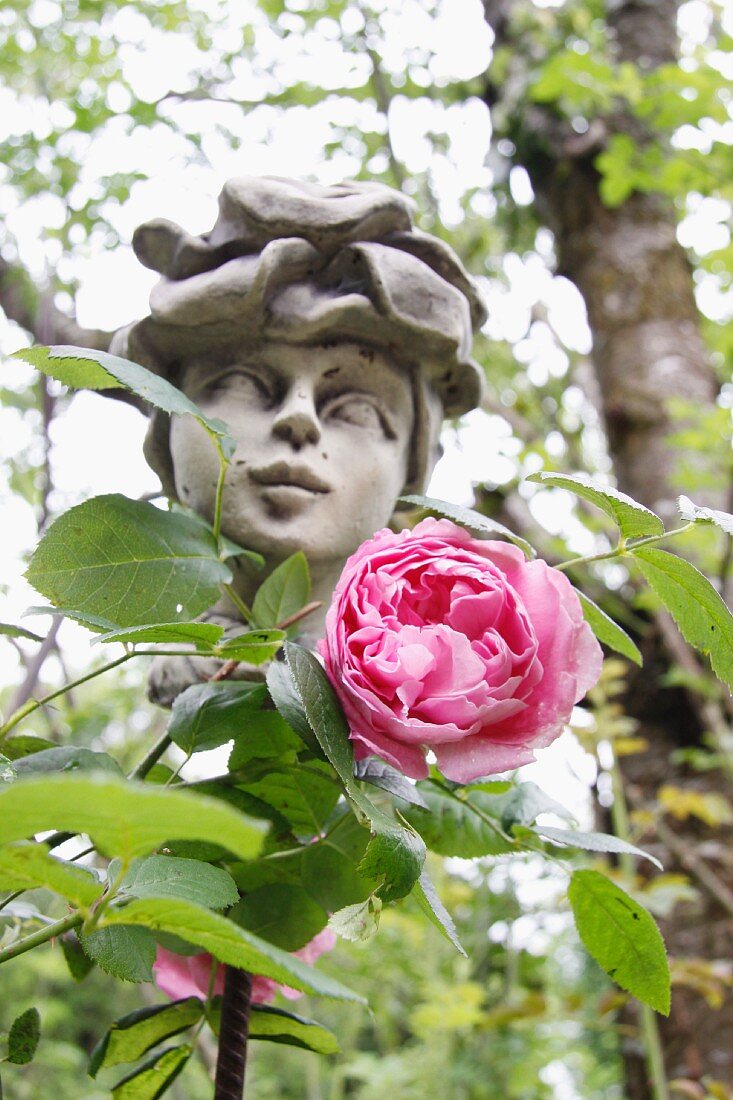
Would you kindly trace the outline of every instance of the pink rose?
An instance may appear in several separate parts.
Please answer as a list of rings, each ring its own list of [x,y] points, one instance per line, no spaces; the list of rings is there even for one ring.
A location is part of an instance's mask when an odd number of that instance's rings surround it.
[[[179,955],[158,946],[153,971],[154,981],[162,991],[175,1000],[193,996],[205,1000],[208,994],[212,965],[218,966],[213,988],[213,995],[222,995],[224,987],[225,966],[218,964],[209,953],[201,953],[190,956]],[[252,1003],[266,1003],[272,1001],[278,991],[288,999],[297,999],[302,993],[263,976],[254,975],[252,982]],[[324,953],[333,949],[337,938],[331,929],[325,928],[307,944],[293,954],[311,966]]]
[[[548,745],[561,733],[575,703],[598,681],[603,653],[583,615],[579,601],[565,575],[540,560],[527,561],[520,549],[506,542],[477,540],[449,521],[428,519],[398,535],[385,529],[366,542],[347,560],[326,619],[326,637],[319,647],[329,677],[346,713],[357,758],[375,754],[416,780],[429,774],[424,754],[431,749],[443,774],[458,783],[518,767],[535,759],[533,750]]]

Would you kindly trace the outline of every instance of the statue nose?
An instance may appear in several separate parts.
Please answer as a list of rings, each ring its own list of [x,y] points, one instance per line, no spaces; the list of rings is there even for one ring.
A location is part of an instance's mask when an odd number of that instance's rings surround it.
[[[273,425],[273,433],[278,438],[288,441],[296,450],[307,443],[313,444],[318,442],[321,436],[320,427],[316,410],[310,397],[302,393],[298,393],[285,403],[275,418]]]

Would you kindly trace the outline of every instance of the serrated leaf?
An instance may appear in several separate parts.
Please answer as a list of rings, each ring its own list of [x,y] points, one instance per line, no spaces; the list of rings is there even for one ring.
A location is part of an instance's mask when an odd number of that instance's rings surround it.
[[[49,528],[34,551],[26,576],[30,583],[56,606],[77,608],[81,614],[90,614],[111,620],[113,628],[175,622],[177,618],[189,621],[217,602],[220,584],[231,581],[231,570],[219,560],[216,542],[208,530],[183,515],[162,511],[149,503],[130,500],[117,493],[90,499],[62,514]]]
[[[541,813],[552,813],[566,820],[574,820],[572,813],[548,795],[534,782],[515,783],[505,792],[499,792],[481,804],[487,812],[498,816],[503,828],[508,831],[515,825],[530,826]],[[485,785],[470,785],[465,789],[470,798],[471,792],[485,790]]]
[[[428,918],[438,929],[441,933],[463,956],[467,957],[465,950],[460,942],[454,922],[444,905],[426,871],[423,871],[413,890],[413,894],[418,904]]]
[[[303,705],[295,687],[291,671],[285,661],[274,661],[268,669],[266,677],[267,687],[273,702],[284,719],[312,751],[325,759],[325,755],[308,721]]]
[[[63,617],[68,618],[94,633],[107,632],[116,628],[116,624],[110,620],[103,617],[75,610],[50,606],[32,606],[23,613],[23,617],[29,617],[45,615]]]
[[[571,879],[568,894],[579,935],[588,952],[620,987],[662,1014],[668,1015],[670,1007],[670,976],[664,943],[654,920],[646,910],[619,887],[598,871],[575,871]]]
[[[412,783],[403,775],[394,768],[377,758],[371,757],[356,763],[356,779],[371,784],[398,797],[409,804],[427,808],[426,802],[414,783]]]
[[[625,631],[597,605],[581,591],[576,588],[575,592],[579,599],[584,617],[598,640],[635,663],[641,667],[643,663],[643,658],[637,646]]]
[[[249,722],[260,710],[267,695],[264,685],[246,681],[233,682],[223,681],[192,685],[179,694],[174,701],[167,731],[172,740],[187,753],[207,750],[218,747],[243,734],[246,730]]]
[[[216,656],[222,659],[232,659],[256,665],[272,660],[280,648],[286,636],[284,631],[274,629],[249,631],[227,639],[216,647]]]
[[[322,667],[313,653],[296,643],[286,642],[284,648],[294,685],[304,709],[307,720],[327,758],[345,784],[351,784],[354,774],[354,761],[353,746],[349,738],[349,727],[334,691]]]
[[[377,883],[380,899],[385,902],[394,901],[409,894],[418,879],[425,861],[426,852],[423,840],[413,829],[401,827],[372,807],[369,817],[374,834],[357,869],[360,875]]]
[[[58,346],[25,348],[15,353],[14,357],[29,363],[37,369],[71,387],[96,390],[121,387],[141,398],[147,403],[169,414],[191,415],[203,425],[207,431],[221,438],[225,453],[230,457],[237,445],[229,435],[227,427],[223,422],[208,417],[184,394],[163,377],[136,363],[103,351],[59,345]]]
[[[623,853],[646,859],[652,863],[661,871],[663,867],[660,861],[649,853],[613,835],[595,832],[578,832],[546,826],[535,826],[535,832],[540,836],[558,844],[590,851],[619,854]]]
[[[228,771],[236,771],[243,768],[253,760],[272,759],[287,756],[287,762],[294,760],[296,751],[303,748],[301,740],[289,725],[276,710],[256,712],[249,720],[246,727],[236,737],[228,762]]]
[[[664,530],[664,523],[654,512],[625,494],[615,489],[594,483],[587,475],[579,474],[571,475],[541,471],[529,476],[527,480],[548,487],[562,488],[597,506],[616,523],[624,538],[631,539],[647,536],[662,534]]]
[[[501,834],[498,825],[496,808],[492,805],[492,814],[487,813],[484,804],[491,797],[480,792],[474,792],[461,799],[426,782],[419,785],[428,810],[408,806],[403,815],[415,826],[430,850],[440,855],[472,858],[505,853],[512,850],[512,845]]]
[[[371,892],[370,884],[357,872],[357,866],[363,857],[369,838],[368,832],[357,823],[353,815],[348,814],[355,827],[353,841],[348,838],[345,847],[339,847],[342,830],[338,830],[316,844],[305,846],[301,860],[301,881],[308,893],[328,912],[334,912],[347,906],[366,900]]]
[[[94,961],[86,955],[75,931],[62,935],[59,941],[70,975],[74,981],[80,982],[87,976],[94,967]]]
[[[340,790],[327,766],[317,761],[307,766],[299,765],[289,767],[273,768],[256,780],[248,781],[245,787],[246,791],[274,808],[288,821],[297,836],[305,838],[319,835],[340,797]]]
[[[250,892],[229,911],[228,916],[235,923],[287,951],[296,951],[311,941],[325,926],[328,919],[326,911],[309,897],[308,893],[300,885],[281,882],[270,884]]]
[[[329,922],[329,926],[337,936],[351,942],[363,942],[371,938],[378,930],[382,905],[380,898],[372,896],[363,902],[346,906],[331,915]]]
[[[192,1048],[185,1044],[158,1052],[113,1087],[111,1093],[113,1100],[158,1100],[184,1068],[192,1052]]]
[[[22,1065],[30,1063],[34,1058],[40,1038],[41,1025],[39,1011],[33,1007],[25,1011],[14,1020],[11,1026],[8,1038],[8,1051],[7,1060],[13,1064]]]
[[[83,772],[104,773],[113,777],[122,778],[124,774],[119,765],[109,754],[92,750],[77,746],[54,746],[25,756],[17,760],[15,766],[18,777],[27,777],[35,774]]]
[[[307,560],[302,551],[297,551],[278,566],[264,581],[257,590],[252,606],[253,621],[260,628],[277,627],[279,623],[297,612],[307,604],[310,596],[311,584]]]
[[[525,554],[528,559],[536,558],[536,552],[529,542],[500,523],[484,515],[473,509],[456,505],[434,498],[418,494],[410,494],[399,497],[399,502],[408,503],[438,514],[474,531],[484,535],[498,534],[517,545]]]
[[[156,1044],[185,1030],[199,1021],[204,1011],[203,1002],[194,996],[173,1002],[137,1010],[116,1021],[98,1044],[92,1054],[88,1074],[94,1078],[100,1070],[124,1063],[135,1061]]]
[[[104,886],[93,873],[75,864],[63,861],[51,855],[44,844],[22,842],[14,844],[0,846],[0,889],[11,891],[44,888],[59,894],[76,906],[88,907],[100,896]]]
[[[717,676],[733,691],[733,616],[721,597],[702,573],[688,561],[668,552],[649,547],[643,547],[634,551],[633,555],[645,579],[672,616],[687,642],[709,657],[712,667]]]
[[[24,628],[10,624],[4,623],[0,623],[0,635],[5,635],[14,638],[22,638],[36,642],[42,642],[44,639],[40,636]]]
[[[121,909],[108,909],[103,918],[105,925],[140,925],[155,931],[172,933],[210,953],[221,962],[261,975],[308,993],[364,1003],[363,999],[333,979],[244,929],[222,916],[188,902],[169,899],[142,899],[133,901]]]
[[[208,652],[218,643],[224,632],[223,627],[213,623],[191,622],[189,623],[163,623],[121,628],[100,634],[93,638],[91,644],[117,642],[126,644],[149,643],[184,643],[194,645],[196,649]]]
[[[120,894],[141,898],[152,897],[165,897],[180,898],[214,909],[224,909],[238,901],[239,895],[235,882],[228,872],[220,868],[199,860],[160,855],[154,855],[147,858],[134,861],[119,888]]]
[[[92,776],[87,777],[63,775],[17,781],[0,792],[0,844],[21,839],[51,829],[89,834],[102,854],[130,860],[136,856],[146,855],[169,839],[204,840],[223,845],[244,860],[258,855],[266,826],[262,822],[247,818],[221,801],[194,793]]]
[[[250,1039],[265,1040],[290,1045],[325,1055],[338,1053],[340,1049],[338,1042],[334,1034],[315,1021],[301,1017],[287,1011],[267,1005],[253,1004],[251,1008],[249,1031]]]
[[[714,524],[729,535],[733,535],[733,515],[725,512],[696,505],[687,497],[683,495],[678,498],[678,509],[682,518],[690,522]]]
[[[99,928],[89,934],[81,934],[79,938],[84,952],[106,973],[125,981],[136,983],[153,981],[152,967],[156,957],[156,943],[150,932],[144,927],[124,927],[110,926]]]

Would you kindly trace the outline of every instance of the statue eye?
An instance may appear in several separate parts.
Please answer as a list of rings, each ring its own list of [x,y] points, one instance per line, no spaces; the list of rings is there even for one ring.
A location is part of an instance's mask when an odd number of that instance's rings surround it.
[[[234,401],[262,406],[269,406],[275,400],[271,387],[265,379],[255,372],[241,369],[232,369],[221,373],[208,383],[205,390],[207,396],[225,396]]]
[[[392,435],[386,420],[377,406],[371,399],[361,394],[347,394],[331,402],[325,411],[325,417],[366,429],[382,432],[390,438]]]

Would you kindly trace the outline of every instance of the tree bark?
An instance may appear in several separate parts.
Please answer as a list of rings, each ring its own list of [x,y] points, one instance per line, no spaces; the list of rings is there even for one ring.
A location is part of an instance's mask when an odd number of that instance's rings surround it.
[[[671,521],[675,514],[678,453],[669,441],[673,427],[666,404],[671,397],[710,408],[719,389],[700,332],[689,261],[677,241],[674,212],[662,196],[635,193],[620,206],[609,210],[600,198],[598,173],[593,163],[608,134],[608,120],[591,120],[587,134],[579,137],[548,109],[521,103],[510,117],[509,135],[517,149],[516,161],[530,173],[540,217],[554,233],[559,272],[575,283],[585,300],[593,341],[593,366],[618,487]],[[662,686],[660,678],[686,647],[668,618],[660,617],[655,635],[645,639],[645,669],[631,674],[627,705],[650,749],[621,761],[631,804],[639,808],[654,806],[659,786],[666,783],[703,794],[724,792],[728,784],[719,771],[696,773],[672,761],[676,749],[702,743],[702,733],[714,723],[700,699]],[[733,954],[733,918],[722,902],[733,884],[731,828],[710,828],[692,820],[664,824],[651,841],[667,872],[686,873],[699,891],[696,901],[678,905],[662,929],[673,959],[694,958],[727,974]],[[688,984],[674,988],[672,1014],[660,1024],[667,1078],[686,1080],[705,1097],[704,1077],[733,1089],[733,996],[724,990],[723,1006],[714,1006]],[[607,23],[621,59],[634,61],[642,70],[675,59],[676,50],[676,0],[609,0]],[[652,1094],[639,1042],[629,1042],[625,1051],[627,1100],[651,1100]],[[501,45],[520,46],[512,37],[513,0],[484,0],[485,14]],[[719,494],[713,491],[704,503],[726,510],[730,491],[721,473]],[[503,89],[489,85],[486,98],[490,105],[502,99]],[[691,872],[697,867],[710,874],[707,885]],[[712,719],[726,724],[718,706]],[[716,881],[723,891],[709,888]]]

